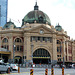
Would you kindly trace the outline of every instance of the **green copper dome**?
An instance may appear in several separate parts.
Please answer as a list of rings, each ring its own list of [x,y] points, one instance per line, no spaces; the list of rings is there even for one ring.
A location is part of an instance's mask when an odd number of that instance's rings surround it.
[[[38,23],[46,24],[47,21],[50,26],[51,24],[49,17],[43,12],[39,10],[38,9],[37,2],[35,6],[34,5],[34,10],[29,12],[22,20],[22,27],[24,25],[24,21],[26,23],[34,23],[35,20],[37,24]]]
[[[59,22],[57,26],[55,26],[56,31],[62,31],[62,28],[59,24]]]
[[[12,22],[11,21],[11,20],[5,24],[3,28],[10,28],[12,24],[14,27],[15,28],[16,28],[15,24]]]

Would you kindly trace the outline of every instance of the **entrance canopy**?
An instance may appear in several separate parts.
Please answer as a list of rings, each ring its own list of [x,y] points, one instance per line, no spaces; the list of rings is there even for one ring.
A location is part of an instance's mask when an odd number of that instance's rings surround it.
[[[0,48],[0,54],[10,54],[12,53],[8,50],[3,48]]]

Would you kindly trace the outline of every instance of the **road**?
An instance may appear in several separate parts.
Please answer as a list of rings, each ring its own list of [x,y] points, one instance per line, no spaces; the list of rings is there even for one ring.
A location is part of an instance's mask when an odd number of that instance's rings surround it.
[[[19,71],[11,71],[13,72],[9,74],[10,75],[30,75],[30,69],[33,69],[31,68],[20,68],[20,73],[17,72]],[[34,70],[33,75],[45,75],[45,68],[33,68]],[[75,75],[75,69],[64,69],[64,75]],[[54,75],[62,75],[62,69],[60,68],[54,68]],[[48,75],[51,75],[51,69],[48,69]],[[0,74],[1,75],[8,75],[8,74]]]

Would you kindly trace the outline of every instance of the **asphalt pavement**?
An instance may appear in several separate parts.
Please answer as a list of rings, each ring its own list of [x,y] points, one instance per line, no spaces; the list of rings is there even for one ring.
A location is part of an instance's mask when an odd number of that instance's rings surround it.
[[[1,75],[30,75],[30,69],[31,69],[35,70],[33,71],[33,75],[45,75],[45,69],[47,68],[20,68],[20,73],[17,72],[19,71],[13,71],[9,74],[3,73],[5,74],[0,74]],[[64,75],[75,75],[75,69],[70,69],[72,68],[68,69],[64,69]],[[54,68],[54,75],[62,75],[62,69],[60,68]],[[48,75],[51,75],[51,69],[48,68]]]

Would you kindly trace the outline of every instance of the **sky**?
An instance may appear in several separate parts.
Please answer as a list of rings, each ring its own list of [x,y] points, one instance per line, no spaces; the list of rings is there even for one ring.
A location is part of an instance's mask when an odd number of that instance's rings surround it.
[[[8,22],[11,18],[12,23],[13,21],[17,27],[21,26],[22,22],[22,20],[27,13],[33,10],[34,10],[34,6],[36,1],[37,1],[38,7],[39,5],[39,10],[40,10],[47,14],[49,17],[51,21],[51,25],[55,26],[54,27],[59,23],[59,25],[61,25],[65,32],[66,31],[67,31],[67,35],[71,37],[70,38],[75,40],[75,0],[12,0],[8,0]]]

